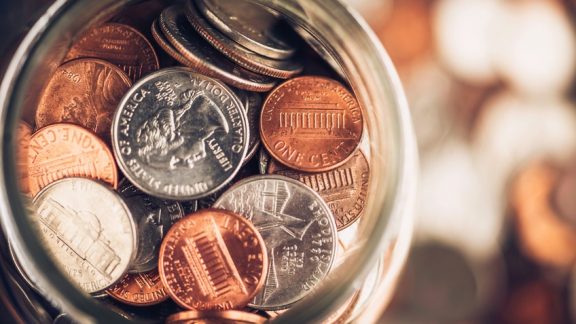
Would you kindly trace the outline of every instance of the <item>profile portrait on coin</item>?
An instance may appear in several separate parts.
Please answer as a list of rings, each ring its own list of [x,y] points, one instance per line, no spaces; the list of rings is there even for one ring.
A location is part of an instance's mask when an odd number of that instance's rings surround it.
[[[157,111],[155,115],[144,121],[136,132],[136,139],[138,147],[138,155],[152,167],[165,168],[172,170],[180,167],[193,168],[195,163],[206,157],[206,141],[218,130],[228,134],[229,126],[225,118],[214,102],[203,95],[203,91],[196,91],[190,90],[181,94],[183,105],[176,107],[168,106]]]

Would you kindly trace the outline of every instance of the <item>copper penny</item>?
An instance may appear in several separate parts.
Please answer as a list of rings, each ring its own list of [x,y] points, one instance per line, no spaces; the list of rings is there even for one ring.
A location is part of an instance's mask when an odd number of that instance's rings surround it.
[[[83,126],[88,129],[93,131],[109,143],[112,118],[118,104],[131,85],[131,81],[121,69],[112,64],[102,60],[94,59],[79,59],[68,62],[57,68],[49,80],[41,95],[36,114],[36,126],[40,128],[54,123],[67,122]]]
[[[107,23],[94,27],[89,30],[76,42],[71,47],[64,60],[67,61],[79,58],[94,58],[101,59],[114,64],[120,68],[134,81],[149,73],[159,69],[159,60],[150,42],[142,34],[132,27],[123,24],[115,23]]]
[[[322,198],[326,201],[336,220],[337,229],[341,230],[347,227],[356,221],[363,213],[366,202],[370,173],[368,163],[363,153],[358,149],[355,154],[344,164],[333,170],[317,173],[308,173],[287,168],[274,160],[269,161],[267,173],[283,175],[298,180],[319,193]]]
[[[216,209],[204,209],[182,219],[172,226],[161,245],[159,260],[159,273],[168,293],[175,302],[184,308],[196,310],[226,310],[245,306],[261,288],[264,282],[268,261],[263,239],[253,225],[243,217],[227,211]]]
[[[30,141],[32,134],[32,128],[26,122],[20,121],[17,127],[16,133],[16,163],[18,179],[18,184],[19,182],[21,192],[27,195],[30,193],[28,174],[28,149]]]
[[[28,170],[30,194],[34,196],[44,187],[57,180],[69,177],[83,177],[101,181],[117,188],[118,174],[113,155],[107,145],[93,133],[77,125],[61,123],[44,127],[32,135],[28,151]]]
[[[266,318],[256,314],[242,311],[232,310],[228,310],[224,311],[187,311],[174,314],[167,318],[166,323],[181,324],[217,324],[231,324],[235,323],[254,324],[264,323],[268,320]]]
[[[263,144],[272,156],[284,165],[300,171],[315,172],[331,170],[343,164],[352,156],[359,144],[363,134],[363,116],[362,111],[353,95],[341,84],[328,78],[309,76],[303,76],[286,81],[272,91],[267,98],[262,109],[260,124],[260,132]]]
[[[158,304],[168,299],[168,295],[166,292],[161,280],[157,269],[155,269],[147,272],[135,274],[127,274],[117,283],[106,291],[110,296],[117,300],[132,306],[148,306]]]

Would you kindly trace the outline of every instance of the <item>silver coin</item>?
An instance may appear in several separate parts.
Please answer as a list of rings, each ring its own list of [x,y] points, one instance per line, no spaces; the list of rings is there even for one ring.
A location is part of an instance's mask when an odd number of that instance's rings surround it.
[[[183,207],[177,202],[169,200],[161,199],[145,194],[136,187],[125,178],[119,184],[118,192],[125,202],[130,210],[136,226],[138,234],[138,242],[136,255],[130,267],[129,272],[134,273],[146,272],[155,269],[158,265],[158,256],[160,245],[165,234],[173,224],[184,216]]]
[[[260,94],[254,92],[242,91],[236,91],[242,103],[247,115],[248,121],[248,125],[250,130],[249,135],[247,157],[246,155],[245,162],[246,162],[254,156],[258,149],[260,143],[259,130],[259,122],[262,105],[263,100]]]
[[[259,158],[258,165],[259,173],[263,175],[268,173],[267,172],[268,166],[271,159],[271,157],[264,147],[261,147],[259,151]]]
[[[233,178],[240,168],[248,147],[247,142],[249,134],[246,115],[238,98],[228,87],[219,81],[194,72],[188,68],[177,67],[157,71],[138,81],[123,98],[114,117],[112,129],[114,153],[120,168],[130,182],[146,193],[160,198],[178,200],[190,200],[200,198],[215,192]]]
[[[67,276],[87,293],[94,293],[102,290],[112,285],[124,275],[132,261],[137,242],[135,225],[129,209],[118,194],[99,182],[82,178],[67,178],[50,184],[36,195],[33,202],[36,213],[32,214],[32,221],[37,224],[39,233],[49,253]]]
[[[215,28],[199,13],[194,1],[191,0],[186,2],[186,17],[195,30],[215,48],[237,64],[247,69],[257,73],[277,78],[285,79],[290,78],[300,73],[303,68],[302,64],[291,58],[283,60],[275,60],[260,55],[248,49],[232,40]]]
[[[154,23],[152,28],[152,32],[155,39],[166,52],[182,64],[188,66],[205,75],[219,79],[235,87],[251,91],[265,92],[270,90],[276,85],[276,79],[249,71],[239,66],[230,60],[204,40],[190,25],[184,14],[184,8],[181,6],[171,6],[162,11],[159,20]]]
[[[274,310],[285,309],[305,296],[326,276],[332,266],[337,245],[336,226],[332,215],[327,205],[318,194],[298,181],[278,175],[248,177],[234,185],[217,200],[213,207],[230,210],[249,219],[259,231],[263,238],[267,247],[269,260],[268,274],[262,289],[251,303],[251,307],[264,310]]]
[[[273,14],[270,10],[249,1],[209,0],[201,0],[196,2],[200,11],[206,19],[227,36],[241,45],[258,54],[274,59],[284,59],[288,58],[294,54],[295,48],[289,44],[289,40],[285,39],[286,35],[280,28],[282,22],[277,15]]]

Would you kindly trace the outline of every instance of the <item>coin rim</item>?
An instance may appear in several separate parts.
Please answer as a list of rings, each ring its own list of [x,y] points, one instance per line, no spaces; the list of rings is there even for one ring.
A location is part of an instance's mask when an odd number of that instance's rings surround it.
[[[116,163],[124,175],[132,184],[145,193],[163,199],[179,201],[196,200],[204,197],[216,192],[222,188],[236,176],[243,164],[242,163],[247,153],[248,145],[249,128],[248,126],[247,117],[237,96],[228,86],[221,81],[199,73],[188,67],[177,66],[158,70],[141,79],[137,82],[128,90],[120,101],[112,121],[111,133],[112,146]],[[245,130],[243,138],[244,147],[239,162],[229,176],[219,184],[210,190],[191,196],[171,196],[167,195],[162,192],[154,192],[143,186],[134,176],[126,165],[118,146],[118,127],[122,114],[123,108],[132,95],[144,84],[155,78],[159,75],[167,74],[172,72],[186,73],[190,74],[194,77],[204,78],[216,83],[228,91],[229,96],[231,100],[235,101],[239,111],[240,118],[243,122],[243,125]]]
[[[235,218],[240,219],[245,225],[249,227],[258,241],[262,254],[262,273],[256,286],[252,292],[246,296],[245,303],[234,305],[235,308],[246,306],[256,295],[262,288],[268,275],[268,253],[265,242],[260,233],[251,222],[243,216],[224,209],[214,208],[206,208],[187,215],[175,223],[166,234],[159,249],[158,268],[160,278],[169,296],[180,306],[186,309],[196,311],[191,306],[183,302],[172,290],[168,284],[165,271],[163,266],[165,254],[168,244],[167,238],[177,231],[179,226],[195,217],[207,216],[213,213],[220,213]]]
[[[329,222],[333,235],[334,248],[332,251],[330,262],[328,265],[327,270],[317,284],[311,290],[315,289],[317,286],[322,284],[321,281],[326,278],[333,266],[336,256],[336,252],[338,244],[338,233],[333,214],[329,207],[322,197],[316,192],[304,184],[294,179],[285,176],[273,174],[267,174],[263,175],[256,175],[245,178],[237,182],[224,192],[214,204],[212,208],[228,210],[218,206],[224,200],[224,196],[230,191],[237,189],[239,187],[248,183],[263,180],[279,180],[288,182],[298,187],[302,188],[317,199],[322,206],[327,211]],[[255,309],[267,311],[273,311],[286,309],[305,298],[310,294],[310,290],[308,292],[296,299],[288,303],[277,306],[265,306],[249,303],[248,306]],[[265,253],[269,253],[267,249]],[[241,214],[240,216],[244,218]],[[266,277],[264,281],[265,284]]]
[[[263,146],[272,158],[284,165],[295,170],[309,172],[323,172],[333,170],[341,166],[351,159],[352,157],[360,147],[360,145],[364,136],[365,123],[364,119],[365,114],[354,93],[349,90],[345,85],[333,79],[327,77],[311,75],[306,75],[289,79],[280,84],[269,93],[264,101],[261,112],[259,122],[259,129],[260,139]],[[350,153],[337,163],[321,168],[311,168],[295,165],[288,161],[287,162],[277,156],[273,150],[272,151],[268,142],[268,137],[264,131],[263,120],[263,115],[269,102],[274,94],[290,83],[297,82],[302,79],[309,79],[307,78],[322,79],[329,82],[334,83],[341,87],[345,91],[354,99],[361,113],[362,119],[361,118],[362,123],[357,142],[354,148]]]
[[[239,323],[252,323],[257,324],[264,323],[268,320],[266,318],[256,314],[248,312],[237,310],[211,311],[207,311],[188,310],[180,312],[170,315],[166,320],[166,324],[172,323],[177,324],[180,322],[193,320],[212,319],[222,319],[230,321],[236,321]],[[253,317],[253,319],[246,319],[243,317]]]
[[[34,197],[32,201],[32,205],[36,209],[36,204],[38,199],[54,186],[64,182],[78,181],[85,182],[89,182],[97,186],[111,194],[111,197],[115,197],[117,201],[128,217],[128,221],[131,232],[132,242],[132,247],[129,259],[121,275],[106,286],[98,290],[91,292],[86,291],[80,287],[78,283],[67,275],[64,272],[61,268],[65,266],[59,262],[57,257],[49,257],[63,275],[78,289],[93,296],[100,297],[100,293],[104,291],[119,281],[125,275],[133,260],[137,246],[138,238],[136,234],[136,226],[133,220],[131,212],[124,201],[115,190],[111,189],[107,184],[102,181],[79,177],[69,177],[67,178],[63,178],[51,183],[38,192]],[[35,212],[33,217],[37,217]],[[39,221],[34,220],[35,224]]]

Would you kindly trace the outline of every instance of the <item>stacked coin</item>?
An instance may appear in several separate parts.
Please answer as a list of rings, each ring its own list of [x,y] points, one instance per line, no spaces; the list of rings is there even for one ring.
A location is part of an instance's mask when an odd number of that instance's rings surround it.
[[[23,122],[19,129],[20,154],[27,157],[19,160],[22,192],[32,198],[36,212],[31,216],[49,253],[73,283],[97,298],[105,293],[123,304],[146,307],[172,299],[185,312],[168,317],[168,322],[212,321],[257,323],[282,312],[309,294],[327,276],[337,256],[339,232],[360,219],[368,196],[369,162],[359,146],[364,130],[363,112],[353,95],[341,81],[310,75],[295,76],[303,71],[298,49],[307,45],[293,36],[279,14],[247,1],[191,0],[184,4],[164,8],[151,25],[152,43],[136,28],[117,23],[104,23],[90,29],[73,44],[61,66],[48,78],[36,111],[35,130]],[[179,64],[162,66],[153,48],[157,45]]]

